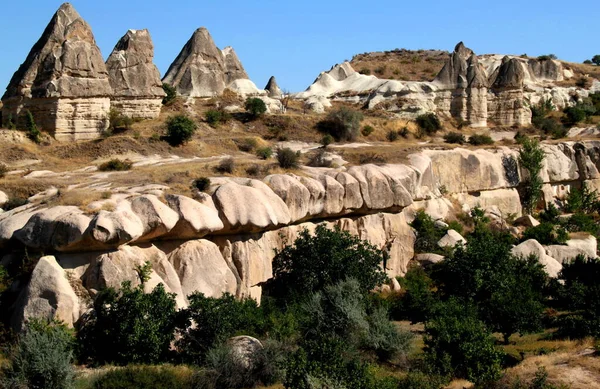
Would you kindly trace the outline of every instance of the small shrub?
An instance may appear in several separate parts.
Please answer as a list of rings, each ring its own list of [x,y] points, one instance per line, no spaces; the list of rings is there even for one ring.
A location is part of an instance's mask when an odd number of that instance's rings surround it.
[[[439,119],[435,113],[427,113],[418,116],[415,121],[424,135],[431,135],[435,133],[441,129],[441,123]]]
[[[3,369],[4,376],[2,380],[2,387],[11,388],[32,388],[65,389],[72,388],[74,380],[74,370],[72,364],[73,357],[74,339],[73,333],[64,325],[56,322],[48,322],[40,320],[33,320],[27,324],[25,331],[9,354],[10,364]]]
[[[170,117],[167,121],[167,132],[166,139],[169,144],[173,146],[178,146],[190,140],[197,129],[196,125],[192,119],[185,115],[178,115]]]
[[[395,130],[391,130],[387,133],[386,137],[389,142],[394,142],[398,139],[399,135],[399,133]]]
[[[552,60],[556,60],[557,58],[558,57],[554,54],[549,54],[545,55],[541,55],[537,57],[538,60],[543,61]]]
[[[295,152],[289,148],[277,149],[277,160],[281,168],[286,169],[290,169],[297,168],[298,164],[299,154]]]
[[[307,163],[307,166],[316,167],[330,167],[332,164],[331,160],[325,158],[326,151],[321,148],[314,152]]]
[[[40,143],[41,141],[41,133],[38,129],[33,116],[29,109],[26,113],[26,127],[27,135],[32,141],[36,143]]]
[[[226,123],[231,117],[231,116],[228,112],[221,110],[209,110],[205,112],[205,119],[208,124],[212,127],[216,127],[221,124]]]
[[[248,98],[245,103],[245,109],[252,117],[256,118],[262,116],[267,110],[266,104],[262,99],[258,98]]]
[[[568,212],[582,212],[588,214],[590,214],[596,211],[600,211],[600,202],[598,193],[596,190],[592,190],[586,183],[580,189],[572,188],[567,197],[566,201],[565,210]]]
[[[444,139],[445,143],[456,144],[462,144],[466,143],[466,139],[465,139],[464,135],[456,132],[450,132],[445,135],[444,134]]]
[[[273,151],[271,147],[264,147],[256,150],[256,155],[260,158],[264,160],[266,160],[272,157],[273,153]]]
[[[166,94],[162,101],[162,104],[167,106],[171,105],[175,101],[177,96],[177,92],[175,88],[167,83],[163,83],[162,86],[163,89]]]
[[[365,75],[369,75],[371,74],[371,70],[367,68],[363,68],[359,70],[359,73]]]
[[[398,131],[399,135],[404,138],[406,139],[410,133],[408,128],[407,127],[403,127],[402,129]]]
[[[133,119],[129,117],[124,115],[117,109],[111,108],[109,112],[109,125],[108,130],[105,131],[105,136],[110,136],[116,131],[120,131],[129,130],[134,121]]]
[[[380,67],[375,68],[374,72],[378,75],[382,75],[386,72],[387,68],[384,64],[383,66],[378,66]]]
[[[590,65],[594,64],[593,63],[590,59],[587,59],[583,61],[583,64]]]
[[[12,130],[16,130],[17,128],[16,123],[14,122],[12,114],[9,114],[7,119],[7,123],[6,125],[8,129]]]
[[[481,145],[489,145],[494,144],[494,140],[488,135],[487,135],[476,134],[469,137],[469,144],[476,146]]]
[[[158,133],[153,133],[149,139],[149,140],[151,143],[158,142],[162,139]]]
[[[198,190],[202,192],[203,192],[210,188],[211,182],[211,180],[207,177],[201,177],[199,178],[194,180],[192,184],[193,187]]]
[[[363,119],[362,113],[346,107],[342,107],[330,112],[325,120],[320,121],[317,125],[317,129],[322,132],[330,134],[337,140],[344,140],[351,141],[355,140],[358,135],[360,128],[360,124]]]
[[[366,125],[362,128],[361,133],[362,135],[366,137],[368,137],[370,134],[374,132],[374,128],[370,125]]]
[[[529,228],[523,232],[521,240],[524,241],[531,239],[536,239],[541,245],[564,244],[568,239],[568,233],[564,228],[560,226],[556,226],[546,222],[542,222],[537,226]]]
[[[5,176],[9,171],[9,170],[8,166],[2,163],[0,163],[0,178],[4,178]]]
[[[222,159],[220,163],[215,167],[215,171],[222,174],[226,173],[230,174],[233,173],[234,167],[235,167],[235,163],[233,158],[229,157],[229,158]]]
[[[133,165],[133,164],[130,160],[112,159],[100,165],[98,168],[101,171],[126,171],[131,169]]]
[[[374,153],[366,153],[364,154],[360,154],[359,159],[359,164],[363,165],[364,164],[385,164],[387,161],[385,157],[383,155]]]
[[[258,176],[260,173],[260,166],[256,164],[252,164],[245,169],[246,174],[249,176]]]
[[[256,139],[257,138],[246,138],[241,141],[241,142],[237,144],[238,149],[241,151],[245,152],[249,152],[257,148],[258,143]]]
[[[321,144],[326,147],[334,142],[334,138],[331,135],[327,134],[325,135],[324,135],[321,141]]]

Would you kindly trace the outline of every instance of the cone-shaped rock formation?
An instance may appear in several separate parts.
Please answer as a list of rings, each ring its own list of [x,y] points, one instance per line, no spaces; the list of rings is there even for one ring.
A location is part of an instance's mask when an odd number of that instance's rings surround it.
[[[69,3],[64,3],[57,11],[39,40],[33,47],[26,59],[13,76],[2,99],[3,103],[3,120],[11,119],[20,122],[27,110],[32,113],[37,124],[41,129],[50,132],[59,140],[89,139],[97,137],[108,125],[108,115],[112,92],[105,64],[90,27]]]
[[[140,118],[155,118],[159,116],[163,97],[166,95],[163,90],[159,71],[153,62],[154,52],[154,47],[148,30],[129,30],[118,42],[106,63],[109,75],[109,80],[114,92],[110,107],[118,110],[125,116]]]
[[[273,98],[279,99],[283,97],[283,93],[279,86],[278,85],[276,80],[274,76],[271,76],[265,88],[268,94],[268,97]]]

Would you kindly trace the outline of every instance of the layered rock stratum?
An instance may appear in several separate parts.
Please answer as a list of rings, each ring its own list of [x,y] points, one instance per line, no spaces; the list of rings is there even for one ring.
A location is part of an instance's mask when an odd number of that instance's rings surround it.
[[[160,283],[176,295],[179,307],[186,306],[188,294],[198,290],[210,296],[219,296],[225,292],[260,299],[261,284],[272,277],[272,263],[274,252],[293,242],[301,230],[314,231],[317,224],[324,223],[331,228],[338,227],[368,241],[388,254],[383,266],[391,277],[404,274],[411,259],[426,261],[414,255],[415,233],[409,224],[417,209],[423,209],[438,221],[477,206],[482,207],[492,218],[517,217],[523,214],[518,190],[523,176],[517,161],[517,151],[506,147],[491,149],[424,150],[408,156],[408,164],[363,165],[346,168],[306,168],[302,175],[286,174],[271,174],[262,180],[230,177],[212,177],[210,188],[191,197],[163,193],[166,188],[154,187],[121,193],[87,206],[86,211],[74,206],[49,206],[38,196],[25,205],[0,214],[0,247],[5,254],[1,260],[4,265],[20,258],[25,247],[29,254],[44,253],[47,257],[36,268],[15,309],[15,327],[31,316],[57,317],[73,324],[86,311],[98,290],[107,286],[119,286],[122,281],[139,282],[134,266],[149,261],[152,267],[148,289]],[[565,196],[570,187],[585,185],[600,187],[600,141],[584,141],[542,146],[546,156],[541,174],[545,202],[550,203]],[[550,275],[556,275],[562,263],[575,253],[596,253],[597,247],[594,237],[571,239],[566,246],[542,246],[531,242],[515,249],[518,254],[526,255],[535,249]],[[449,236],[459,242],[459,236]]]
[[[119,40],[108,59],[106,65],[108,71],[110,84],[113,90],[113,95],[111,101],[111,107],[126,116],[134,118],[152,119],[159,116],[162,104],[162,100],[165,95],[158,68],[153,64],[154,52],[154,47],[149,31],[145,30],[130,30]]]
[[[56,12],[41,37],[33,47],[26,59],[13,76],[2,99],[3,105],[3,120],[23,121],[26,110],[31,112],[37,124],[41,129],[50,133],[58,140],[75,140],[97,138],[108,126],[108,116],[112,91],[106,67],[89,25],[84,21],[70,3],[64,3]]]

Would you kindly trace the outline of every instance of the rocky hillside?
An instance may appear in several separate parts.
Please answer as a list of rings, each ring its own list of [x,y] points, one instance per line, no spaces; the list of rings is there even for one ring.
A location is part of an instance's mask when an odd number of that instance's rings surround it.
[[[397,49],[389,51],[366,53],[354,55],[349,64],[361,74],[378,76],[378,78],[405,81],[429,81],[433,80],[443,67],[450,53],[446,51],[438,50],[416,50]]]

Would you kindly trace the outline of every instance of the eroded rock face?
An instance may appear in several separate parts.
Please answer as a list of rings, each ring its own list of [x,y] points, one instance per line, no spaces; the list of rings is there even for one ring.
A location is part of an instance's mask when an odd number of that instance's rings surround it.
[[[3,119],[23,120],[26,111],[30,111],[39,127],[43,130],[51,133],[59,140],[93,139],[99,136],[108,126],[108,115],[112,92],[105,64],[90,27],[69,3],[64,3],[58,10],[24,62],[13,76],[2,99],[3,103]]]
[[[551,277],[556,278],[563,267],[557,260],[547,255],[546,251],[542,245],[534,239],[530,239],[518,245],[512,249],[512,254],[518,257],[525,259],[532,255],[537,257],[538,261],[544,266],[544,271]]]
[[[492,82],[491,97],[488,109],[489,119],[498,125],[505,126],[514,126],[512,125],[525,126],[531,124],[531,110],[525,105],[524,91],[525,71],[517,59],[505,57]]]
[[[247,79],[249,78],[242,64],[233,48],[230,46],[223,48],[222,53],[224,58],[225,70],[226,84],[229,84],[239,79]]]
[[[158,69],[153,63],[154,53],[154,47],[148,30],[129,30],[117,43],[106,63],[110,84],[114,92],[111,102],[111,107],[119,111],[127,117],[151,119],[159,116],[163,98],[165,94]]]
[[[279,99],[283,97],[283,93],[279,86],[278,85],[276,80],[274,76],[271,76],[266,86],[265,85],[265,89],[267,92],[269,97],[277,99]]]

